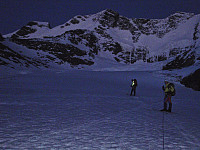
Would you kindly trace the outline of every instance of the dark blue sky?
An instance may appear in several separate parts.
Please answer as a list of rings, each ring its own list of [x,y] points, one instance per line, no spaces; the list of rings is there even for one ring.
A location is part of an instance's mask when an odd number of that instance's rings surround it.
[[[26,24],[31,21],[42,21],[49,22],[52,27],[62,24],[66,22],[73,17],[77,15],[83,15],[92,14],[96,13],[105,9],[111,9],[118,12],[121,15],[125,16],[129,18],[148,18],[150,19],[155,18],[159,19],[160,18],[165,18],[170,15],[178,11],[191,12],[191,13],[200,14],[200,0],[0,0],[0,34],[6,34],[12,32],[20,28]]]

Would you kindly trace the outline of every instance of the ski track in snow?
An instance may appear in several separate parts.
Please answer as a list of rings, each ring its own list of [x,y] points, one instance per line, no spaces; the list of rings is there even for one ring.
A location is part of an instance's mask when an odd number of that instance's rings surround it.
[[[150,72],[100,72],[78,71],[68,71],[70,72],[59,73],[47,72],[23,74],[6,78],[6,76],[0,78],[0,137],[0,149],[74,149],[79,150],[104,149],[108,150],[125,149],[142,149],[158,150],[163,148],[163,132],[164,134],[164,143],[165,149],[200,149],[200,116],[199,103],[200,97],[199,93],[176,84],[177,94],[172,100],[173,106],[171,114],[159,111],[163,106],[163,94],[161,88],[164,80],[156,77]],[[129,96],[130,88],[130,83],[132,78],[137,78],[138,82],[137,97]],[[164,133],[163,130],[163,114],[164,116]]]

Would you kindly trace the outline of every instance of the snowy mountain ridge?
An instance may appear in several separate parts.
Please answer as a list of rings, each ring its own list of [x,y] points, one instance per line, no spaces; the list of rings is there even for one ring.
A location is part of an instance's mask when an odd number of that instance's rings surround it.
[[[12,33],[5,35],[1,38],[1,65],[14,68],[19,67],[36,67],[43,68],[60,67],[69,68],[92,69],[109,70],[108,66],[114,68],[112,65],[123,70],[125,66],[131,70],[138,67],[134,66],[138,64],[142,70],[144,64],[146,66],[160,66],[156,69],[161,70],[181,69],[186,67],[195,66],[194,68],[200,68],[200,15],[195,15],[191,13],[179,12],[173,14],[166,18],[162,19],[127,18],[112,10],[108,9],[95,14],[82,16],[78,15],[61,25],[51,28],[48,22],[31,21],[20,29]]]

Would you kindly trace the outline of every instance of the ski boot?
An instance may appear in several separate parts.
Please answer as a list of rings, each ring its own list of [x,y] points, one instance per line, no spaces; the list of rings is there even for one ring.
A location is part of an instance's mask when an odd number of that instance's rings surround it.
[[[171,112],[172,106],[172,102],[171,104],[170,102],[169,107],[167,111],[167,112]]]
[[[164,102],[164,109],[160,110],[161,111],[167,111],[167,103]]]

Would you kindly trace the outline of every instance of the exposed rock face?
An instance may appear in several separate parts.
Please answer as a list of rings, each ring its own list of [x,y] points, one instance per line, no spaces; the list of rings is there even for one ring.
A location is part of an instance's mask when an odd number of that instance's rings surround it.
[[[195,90],[200,91],[200,69],[196,70],[195,72],[188,76],[183,78],[181,81],[181,84],[183,84],[187,87],[191,88]]]
[[[175,59],[164,66],[163,65],[163,70],[178,69],[179,69],[193,65],[195,62],[195,52],[191,50],[189,50],[185,52],[181,55],[178,55]]]
[[[82,44],[86,47],[88,47],[90,50],[89,54],[90,53],[92,55],[97,55],[99,50],[98,39],[93,33],[93,32],[87,30],[77,29],[78,30],[73,30],[67,31],[63,34],[59,36],[57,36],[54,38],[51,39],[58,41],[56,42],[58,42],[62,40],[68,40],[73,44],[77,45],[81,43]]]
[[[46,28],[50,29],[50,27],[49,23],[46,23],[33,21],[31,22],[30,22],[25,26],[24,26],[14,34],[13,33],[12,38],[25,38],[27,34],[28,35],[34,33],[39,29]]]
[[[48,67],[48,64],[40,59],[38,58],[40,57],[36,58],[28,57],[16,52],[8,47],[4,45],[1,42],[0,45],[0,65],[6,65],[4,66],[10,65],[11,68],[15,68],[15,65],[16,64],[21,65],[19,66],[29,67],[31,65],[35,67],[39,67],[41,66]],[[14,64],[14,65],[12,64],[7,63],[9,62],[13,62]],[[9,61],[7,61],[4,60],[8,60]]]
[[[0,41],[3,41],[4,39],[0,33]]]
[[[60,63],[61,64],[65,62],[67,62],[72,65],[78,65],[80,64],[91,65],[95,62],[90,61],[90,60],[78,58],[78,56],[83,56],[87,55],[86,51],[78,49],[78,48],[73,46],[73,45],[57,43],[42,41],[37,41],[25,39],[13,39],[14,42],[22,45],[28,47],[26,48],[37,50],[41,50],[48,53],[53,55],[57,58],[61,60]]]

